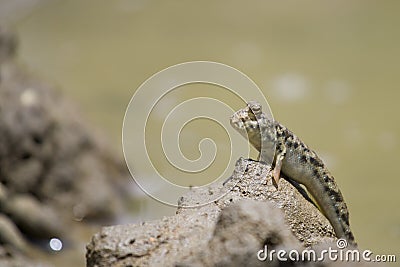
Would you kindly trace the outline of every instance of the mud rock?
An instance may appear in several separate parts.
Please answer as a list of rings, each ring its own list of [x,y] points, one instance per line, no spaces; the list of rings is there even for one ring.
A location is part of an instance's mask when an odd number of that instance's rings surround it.
[[[31,264],[22,264],[28,254],[21,253],[23,247],[27,247],[30,252],[35,245],[48,249],[49,238],[56,237],[68,244],[69,248],[82,242],[82,236],[78,235],[82,225],[71,224],[71,221],[109,222],[122,212],[127,195],[123,188],[130,180],[128,171],[122,157],[117,155],[103,137],[84,120],[76,107],[57,91],[55,87],[34,77],[17,63],[14,57],[17,51],[17,40],[13,33],[0,26],[0,215],[0,253],[0,266],[33,266],[34,261],[28,260]]]
[[[161,220],[139,224],[105,227],[93,237],[92,241],[87,246],[87,267],[116,266],[240,266],[247,265],[278,266],[280,262],[261,262],[256,259],[257,252],[266,245],[275,249],[296,249],[300,251],[310,246],[336,241],[333,229],[325,217],[291,184],[282,178],[279,182],[278,189],[273,184],[270,166],[249,160],[239,159],[232,177],[224,184],[216,184],[208,188],[193,189],[179,200],[179,207],[175,216],[167,217]],[[213,195],[218,195],[223,192],[227,193],[222,198],[209,204],[192,208],[187,208],[202,203]]]
[[[0,24],[0,63],[7,60],[11,58],[15,55],[17,48],[17,39],[14,33],[7,29],[8,28],[2,27]]]
[[[129,175],[121,157],[116,155],[108,146],[107,142],[94,131],[89,130],[88,126],[73,104],[64,99],[54,88],[34,78],[12,61],[5,61],[0,66],[0,183],[5,188],[8,196],[26,194],[36,199],[40,204],[45,203],[55,206],[54,209],[75,219],[80,220],[84,219],[111,218],[120,210],[123,193],[118,185],[129,181]],[[0,34],[0,48],[11,46],[9,39]],[[96,188],[96,193],[91,192]]]
[[[213,234],[207,245],[207,249],[201,250],[185,259],[178,265],[183,266],[261,266],[265,264],[257,259],[258,252],[265,244],[271,249],[282,249],[287,250],[296,248],[298,250],[302,249],[300,242],[295,238],[285,224],[283,213],[271,203],[251,200],[240,200],[222,210],[214,229]]]
[[[52,265],[48,265],[48,264],[30,259],[26,256],[19,253],[19,251],[16,251],[6,246],[0,246],[0,266],[3,267],[53,267]]]
[[[0,244],[6,244],[22,252],[26,250],[26,242],[20,231],[18,229],[14,224],[12,220],[11,220],[6,216],[2,214],[0,214]]]
[[[57,214],[52,208],[41,203],[34,198],[27,195],[17,195],[8,200],[3,207],[3,212],[8,215],[21,231],[28,233],[31,238],[42,239],[49,239],[53,237],[58,237],[63,236],[63,229],[67,228],[66,226]]]
[[[112,217],[116,206],[121,198],[114,185],[121,179],[124,171],[123,161],[114,160],[111,151],[104,151],[103,146],[96,136],[91,134],[76,112],[56,93],[46,86],[35,81],[22,73],[13,65],[9,65],[3,73],[0,94],[0,180],[8,189],[11,194],[31,194],[41,201],[52,201],[64,208],[69,208],[70,214],[73,214],[73,206],[78,205],[84,206],[87,213],[81,214],[81,218],[91,218],[108,216]],[[98,188],[102,188],[102,194],[92,195],[87,199],[87,184],[92,185],[95,179]]]
[[[205,247],[208,241],[211,237],[214,224],[217,219],[219,210],[217,206],[205,206],[187,213],[178,214],[177,216],[167,217],[159,221],[150,222],[146,222],[139,224],[104,227],[101,232],[94,236],[91,243],[87,247],[87,266],[129,266],[131,263],[134,266],[173,266],[182,255],[192,254],[197,246],[200,249]]]

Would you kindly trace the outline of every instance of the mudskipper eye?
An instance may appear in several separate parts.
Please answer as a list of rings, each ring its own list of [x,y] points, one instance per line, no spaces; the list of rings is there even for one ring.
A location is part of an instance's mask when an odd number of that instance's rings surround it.
[[[250,101],[248,104],[248,106],[253,113],[254,114],[256,115],[261,113],[262,106],[261,108],[261,106],[258,102],[254,101]]]

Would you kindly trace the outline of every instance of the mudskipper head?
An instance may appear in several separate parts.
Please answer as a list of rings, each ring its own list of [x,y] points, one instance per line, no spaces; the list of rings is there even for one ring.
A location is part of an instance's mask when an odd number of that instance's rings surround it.
[[[261,146],[261,137],[259,123],[257,119],[262,117],[262,107],[258,102],[254,101],[250,101],[245,108],[241,109],[234,113],[230,119],[230,123],[234,129],[235,129],[251,143],[256,149],[260,150]]]

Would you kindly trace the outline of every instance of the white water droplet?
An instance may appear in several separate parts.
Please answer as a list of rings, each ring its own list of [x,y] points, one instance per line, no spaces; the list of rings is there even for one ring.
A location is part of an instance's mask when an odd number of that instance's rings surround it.
[[[63,245],[61,240],[57,238],[52,238],[49,242],[49,244],[50,248],[54,251],[60,251],[62,249]]]

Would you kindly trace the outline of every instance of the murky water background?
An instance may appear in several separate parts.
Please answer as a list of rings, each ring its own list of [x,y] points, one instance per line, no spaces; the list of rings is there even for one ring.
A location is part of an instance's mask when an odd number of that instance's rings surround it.
[[[324,158],[337,181],[349,206],[351,225],[360,246],[378,253],[398,253],[400,246],[399,180],[400,126],[399,122],[400,46],[400,5],[398,1],[387,1],[379,3],[375,1],[303,1],[301,5],[296,2],[264,2],[248,3],[236,1],[127,1],[84,1],[72,0],[46,2],[18,20],[15,25],[20,37],[19,57],[21,62],[38,75],[58,85],[67,95],[81,104],[82,109],[93,122],[108,133],[117,149],[121,149],[121,130],[124,111],[135,89],[150,76],[168,66],[191,60],[210,60],[228,64],[244,72],[260,86],[269,101],[275,118],[292,130]],[[183,147],[189,158],[198,156],[197,141],[214,130],[201,124],[188,131]],[[162,205],[144,198],[136,217],[144,219],[156,218],[173,210],[162,210]],[[194,95],[214,96],[228,102],[233,100],[217,89],[196,87]],[[192,95],[185,91],[163,98],[165,109]],[[224,133],[215,128],[216,134],[214,139],[221,151],[225,151]],[[159,138],[159,133],[155,132],[152,138]],[[158,156],[161,165],[164,157]]]

